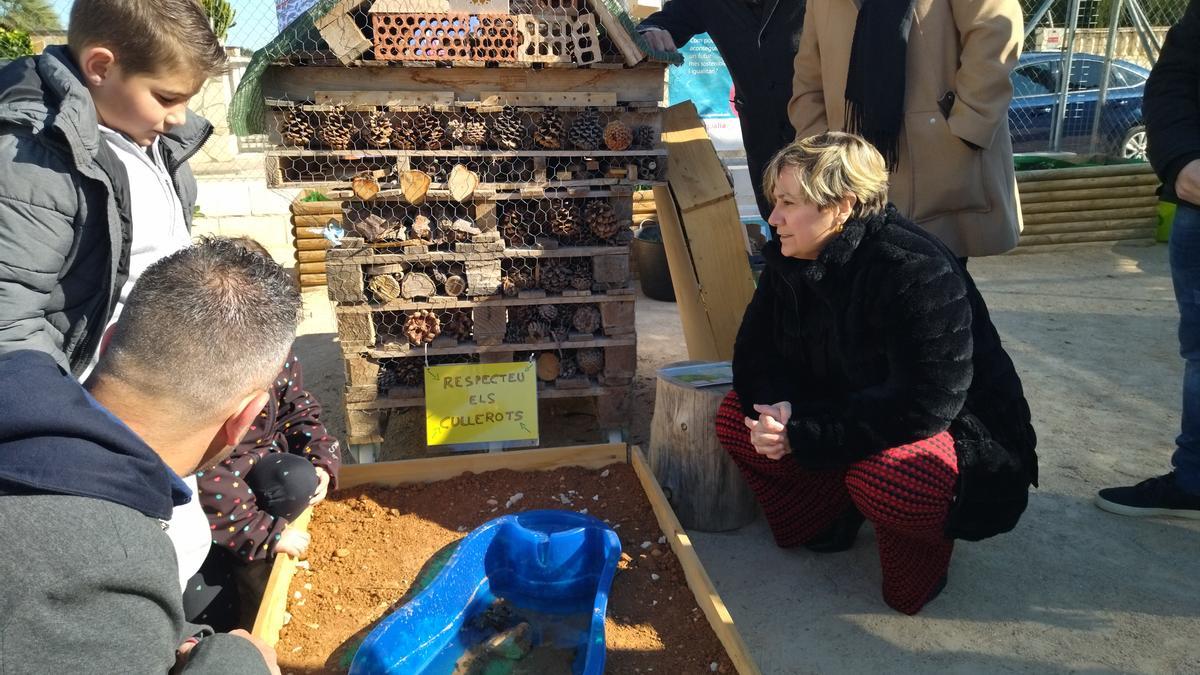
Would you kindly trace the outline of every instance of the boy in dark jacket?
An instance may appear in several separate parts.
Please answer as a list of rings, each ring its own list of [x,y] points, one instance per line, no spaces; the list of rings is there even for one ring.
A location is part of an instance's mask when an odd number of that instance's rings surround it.
[[[286,527],[307,508],[323,500],[328,490],[335,485],[341,461],[338,445],[320,420],[321,403],[304,387],[300,362],[291,352],[272,385],[271,398],[237,448],[223,462],[198,474],[199,499],[210,524],[213,546],[200,571],[187,584],[183,598],[188,619],[210,625],[219,630],[228,630],[245,621],[258,606],[269,565],[279,551],[299,557],[306,551],[309,535]],[[260,243],[246,236],[231,241],[270,260],[270,254]]]
[[[1126,516],[1172,516],[1200,519],[1200,129],[1200,0],[1191,1],[1182,20],[1169,31],[1162,52],[1147,82],[1143,105],[1147,130],[1149,159],[1162,183],[1162,200],[1177,204],[1169,245],[1170,268],[1180,316],[1179,332],[1180,352],[1185,360],[1181,429],[1172,458],[1173,471],[1133,485],[1100,489],[1095,502],[1101,509]]]
[[[0,522],[0,576],[0,671],[7,673],[185,673],[246,674],[279,673],[272,648],[242,632],[214,635],[209,627],[187,623],[179,590],[177,562],[167,530],[173,508],[194,498],[180,478],[219,463],[252,427],[269,398],[268,389],[293,340],[301,298],[285,270],[221,239],[185,249],[148,268],[136,288],[86,391],[45,353],[27,349],[0,355]]]
[[[0,353],[31,348],[50,354],[66,370],[81,377],[93,361],[103,331],[117,313],[139,273],[152,262],[187,245],[197,185],[186,163],[212,134],[212,126],[185,107],[206,79],[225,68],[225,53],[196,0],[77,0],[71,10],[67,47],[49,47],[42,55],[15,60],[0,71],[0,165],[8,168],[0,174]]]

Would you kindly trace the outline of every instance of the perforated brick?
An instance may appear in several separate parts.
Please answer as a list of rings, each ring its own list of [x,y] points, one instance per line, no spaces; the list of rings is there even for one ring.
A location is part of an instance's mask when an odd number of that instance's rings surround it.
[[[470,15],[464,14],[373,13],[372,18],[376,60],[471,60]]]
[[[521,35],[517,29],[517,23],[512,15],[502,14],[479,14],[478,24],[472,34],[472,52],[474,61],[514,62],[518,60],[518,52]]]

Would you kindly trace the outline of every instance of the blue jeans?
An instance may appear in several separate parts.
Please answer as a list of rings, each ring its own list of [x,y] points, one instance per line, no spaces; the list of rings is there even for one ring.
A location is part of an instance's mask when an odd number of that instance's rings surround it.
[[[1181,432],[1176,440],[1177,448],[1172,458],[1177,485],[1189,493],[1200,494],[1200,209],[1180,203],[1175,216],[1169,243],[1169,255],[1173,284],[1180,315],[1179,331],[1180,352],[1186,363],[1183,388]]]

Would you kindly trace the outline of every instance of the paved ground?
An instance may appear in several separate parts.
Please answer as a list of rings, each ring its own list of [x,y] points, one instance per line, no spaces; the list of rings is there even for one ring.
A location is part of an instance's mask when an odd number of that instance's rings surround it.
[[[1200,522],[1126,519],[1100,512],[1090,502],[1100,487],[1134,481],[1165,470],[1178,422],[1182,365],[1176,353],[1174,305],[1164,246],[1096,249],[973,260],[971,264],[1007,346],[1022,375],[1040,437],[1042,483],[1017,531],[988,541],[958,545],[946,591],[917,617],[900,616],[882,604],[873,533],[865,528],[853,551],[827,556],[775,549],[761,520],[734,533],[694,535],[697,550],[764,673],[853,672],[966,672],[1200,673]],[[652,399],[655,368],[686,357],[675,305],[638,298],[639,376],[630,435],[634,442],[644,442],[649,426]],[[339,434],[341,371],[328,306],[319,292],[306,296],[310,313],[297,346],[311,387],[330,405],[329,423]],[[566,405],[543,416],[546,443],[597,440],[598,434],[588,410]],[[403,453],[413,435],[393,423],[385,453]]]

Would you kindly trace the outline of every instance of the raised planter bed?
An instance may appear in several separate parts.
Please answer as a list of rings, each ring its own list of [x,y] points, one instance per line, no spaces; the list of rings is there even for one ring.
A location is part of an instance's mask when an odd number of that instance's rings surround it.
[[[278,648],[283,671],[345,673],[354,648],[376,622],[415,595],[414,585],[429,560],[475,527],[499,515],[543,508],[567,508],[610,520],[622,542],[624,556],[611,593],[607,620],[608,672],[641,672],[684,673],[715,672],[759,674],[738,631],[637,447],[609,444],[347,466],[342,471],[340,489],[330,502],[318,507],[311,526],[315,533],[306,565],[284,555],[277,559],[253,632]],[[307,512],[293,526],[310,528]]]

